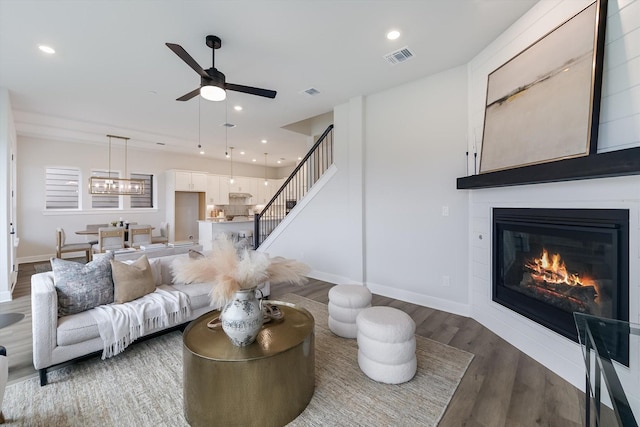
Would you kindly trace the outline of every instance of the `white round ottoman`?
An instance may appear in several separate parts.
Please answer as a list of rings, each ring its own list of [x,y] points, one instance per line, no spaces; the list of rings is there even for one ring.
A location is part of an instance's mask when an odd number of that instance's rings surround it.
[[[357,338],[356,318],[361,310],[371,306],[372,295],[370,291],[365,287],[361,285],[336,285],[330,289],[328,294],[329,298],[328,311],[329,312],[328,323],[329,329],[336,335],[346,338]]]
[[[370,307],[361,311],[356,319],[357,328],[358,358],[359,367],[368,377],[376,381],[389,384],[397,384],[409,381],[414,377],[417,367],[415,333],[415,323],[411,317],[403,311],[390,307]]]

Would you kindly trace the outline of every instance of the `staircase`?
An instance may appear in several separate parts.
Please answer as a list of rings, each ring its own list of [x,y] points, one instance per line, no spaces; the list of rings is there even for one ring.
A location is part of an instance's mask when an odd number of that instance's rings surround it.
[[[285,217],[302,199],[316,182],[333,163],[333,125],[329,125],[318,140],[267,204],[261,213],[255,215],[254,224],[254,249],[258,248]]]

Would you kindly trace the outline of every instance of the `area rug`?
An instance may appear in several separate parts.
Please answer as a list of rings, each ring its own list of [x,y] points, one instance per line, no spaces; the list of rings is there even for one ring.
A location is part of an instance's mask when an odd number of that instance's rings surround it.
[[[104,361],[94,358],[49,372],[49,385],[40,388],[37,377],[10,385],[6,389],[3,410],[8,426],[189,426],[183,416],[182,385],[182,336],[180,332],[173,332],[150,340],[137,343],[118,356]],[[316,390],[310,403],[300,416],[290,423],[289,427],[318,426],[436,426],[473,357],[470,353],[422,337],[416,336],[418,365],[416,376],[409,382],[398,385],[380,384],[366,377],[357,366],[357,341],[336,337],[327,328],[327,309],[326,305],[292,294],[287,294],[281,299],[304,307],[312,313],[316,322]]]

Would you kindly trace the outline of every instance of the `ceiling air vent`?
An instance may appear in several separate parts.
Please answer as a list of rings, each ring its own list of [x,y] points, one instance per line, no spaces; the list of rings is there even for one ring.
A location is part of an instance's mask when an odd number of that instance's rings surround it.
[[[320,93],[320,91],[312,87],[303,91],[303,93],[305,93],[311,96],[312,96],[316,95]]]
[[[402,48],[388,54],[384,55],[384,59],[388,62],[393,65],[407,61],[415,56],[413,52],[406,46]]]
[[[233,128],[237,126],[235,124],[227,123],[223,123],[221,126],[229,128]]]

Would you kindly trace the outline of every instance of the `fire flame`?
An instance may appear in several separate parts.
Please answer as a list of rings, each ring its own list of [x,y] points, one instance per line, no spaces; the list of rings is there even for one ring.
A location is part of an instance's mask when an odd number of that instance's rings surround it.
[[[587,277],[581,277],[577,274],[568,272],[565,263],[561,258],[560,254],[553,254],[549,259],[549,254],[547,250],[543,248],[543,252],[540,258],[536,258],[526,263],[526,267],[531,271],[531,275],[534,280],[557,284],[564,283],[573,286],[596,286],[595,282]]]

